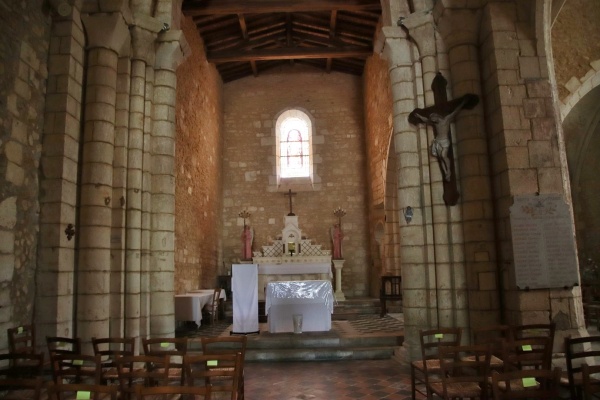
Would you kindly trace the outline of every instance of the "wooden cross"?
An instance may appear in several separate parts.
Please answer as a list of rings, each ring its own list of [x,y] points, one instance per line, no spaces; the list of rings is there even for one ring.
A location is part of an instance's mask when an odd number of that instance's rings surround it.
[[[431,147],[432,155],[436,156],[443,176],[443,197],[445,204],[450,206],[456,205],[459,197],[457,186],[450,128],[450,124],[452,120],[461,109],[472,109],[478,104],[479,100],[478,96],[473,94],[467,94],[454,100],[448,101],[446,88],[447,82],[440,72],[438,72],[432,82],[431,88],[434,94],[434,105],[423,109],[417,108],[410,113],[408,118],[409,122],[415,125],[423,123],[433,126],[435,131],[435,137]]]
[[[292,196],[296,195],[297,193],[291,191],[289,188],[288,193],[285,193],[284,196],[289,196],[289,202],[290,212],[286,215],[291,216],[295,216],[294,212],[293,214],[292,203]]]

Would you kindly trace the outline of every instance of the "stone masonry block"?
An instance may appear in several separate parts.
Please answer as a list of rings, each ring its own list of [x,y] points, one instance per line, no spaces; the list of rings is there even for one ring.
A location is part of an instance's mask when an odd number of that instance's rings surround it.
[[[518,147],[506,147],[506,155],[508,166],[512,169],[527,168],[530,166],[529,153],[528,148],[524,146]]]
[[[546,110],[545,101],[542,97],[542,99],[523,99],[524,116],[527,118],[538,118],[546,116]]]
[[[508,171],[508,175],[510,187],[510,193],[513,195],[530,194],[534,193],[539,192],[536,169],[528,168],[530,169],[511,169]]]
[[[541,193],[561,193],[564,191],[563,182],[562,176],[560,168],[556,167],[552,167],[550,168],[538,168],[538,174],[539,188]]]
[[[541,167],[552,167],[554,163],[553,162],[553,156],[552,145],[550,141],[539,141],[533,140],[528,143],[530,166],[538,168]]]
[[[571,77],[567,82],[565,85],[565,87],[569,92],[574,93],[578,90],[581,85],[581,81],[576,77]]]
[[[540,70],[539,59],[536,57],[519,57],[519,63],[520,73],[521,77],[526,79],[529,78],[537,78],[541,76]]]

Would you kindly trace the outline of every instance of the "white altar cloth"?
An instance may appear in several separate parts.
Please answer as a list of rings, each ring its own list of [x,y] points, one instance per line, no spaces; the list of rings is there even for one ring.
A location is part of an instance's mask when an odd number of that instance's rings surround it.
[[[312,281],[294,281],[272,282],[268,283],[265,307],[265,311],[268,316],[269,332],[294,332],[293,315],[298,314],[303,315],[302,331],[329,331],[331,327],[331,316],[333,312],[334,300],[331,282],[326,280],[316,280]]]
[[[175,295],[175,319],[178,321],[194,321],[199,327],[201,324],[203,307],[212,303],[212,299],[214,291],[213,289],[201,289],[180,295]],[[220,299],[226,300],[225,290],[221,290]]]
[[[232,264],[233,320],[232,333],[237,334],[255,333],[259,332],[258,309],[258,292],[257,287],[258,277],[256,264]]]

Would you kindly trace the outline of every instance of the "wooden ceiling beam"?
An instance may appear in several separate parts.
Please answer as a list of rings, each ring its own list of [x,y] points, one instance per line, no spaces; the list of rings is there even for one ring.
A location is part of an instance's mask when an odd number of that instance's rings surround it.
[[[238,1],[240,0],[197,0],[191,1],[184,1],[182,8],[183,12],[186,16],[192,16],[216,14],[259,14],[266,13],[311,12],[340,10],[351,11],[380,10],[381,6],[379,0],[280,0],[267,2],[258,0]]]
[[[292,48],[270,49],[260,49],[249,51],[234,51],[208,52],[207,56],[207,60],[214,63],[237,62],[257,60],[312,59],[325,58],[346,58],[350,57],[361,58],[365,58],[372,54],[372,49],[369,47],[357,47],[331,48]]]

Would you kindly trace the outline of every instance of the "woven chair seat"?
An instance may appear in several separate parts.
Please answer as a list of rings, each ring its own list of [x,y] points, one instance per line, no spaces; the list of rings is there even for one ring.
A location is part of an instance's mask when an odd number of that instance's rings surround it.
[[[425,360],[417,360],[412,362],[412,365],[417,369],[423,371],[424,371],[426,368],[428,372],[439,372],[441,368],[439,359],[429,359]]]
[[[482,393],[480,386],[476,383],[470,382],[460,383],[456,382],[447,384],[447,394],[449,398],[457,397],[462,398],[471,398],[480,397]],[[444,395],[442,382],[430,382],[430,386],[434,393],[442,398]]]

